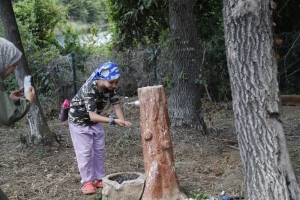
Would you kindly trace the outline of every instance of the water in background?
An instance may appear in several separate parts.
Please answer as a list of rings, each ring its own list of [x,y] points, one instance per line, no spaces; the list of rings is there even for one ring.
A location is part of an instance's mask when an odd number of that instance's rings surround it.
[[[95,41],[96,41],[95,45],[97,46],[101,46],[100,45],[110,41],[111,37],[112,36],[105,31],[102,32],[99,32],[97,36],[91,39],[89,38],[93,36],[91,34],[85,35],[80,35],[80,40],[81,44],[91,44]],[[64,45],[64,36],[62,35],[56,37],[59,44],[63,47]]]

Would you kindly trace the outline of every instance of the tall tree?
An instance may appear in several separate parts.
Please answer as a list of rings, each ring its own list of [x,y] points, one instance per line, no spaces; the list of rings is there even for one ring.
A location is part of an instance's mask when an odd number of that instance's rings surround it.
[[[14,13],[12,5],[10,0],[0,0],[0,15],[6,37],[10,41],[16,45],[16,46],[23,54],[21,58],[18,63],[18,67],[15,70],[15,74],[18,84],[22,88],[24,80],[24,75],[31,74],[29,69],[21,39]],[[31,107],[28,114],[28,119],[31,130],[31,138],[33,143],[38,144],[42,143],[45,144],[53,144],[54,139],[53,135],[49,128],[41,107],[39,100],[37,95],[35,103]]]
[[[244,175],[245,197],[250,200],[265,199],[283,199],[287,200],[291,199],[295,200],[300,198],[300,191],[291,163],[286,144],[285,137],[280,114],[280,107],[278,83],[276,77],[277,67],[273,45],[272,20],[272,8],[274,8],[274,3],[269,0],[224,0],[223,12],[225,35],[225,40],[227,51],[227,60],[230,76],[233,104],[233,108],[235,119],[235,125],[239,143]]]
[[[197,35],[197,29],[193,11],[194,0],[169,0],[169,9],[170,27],[171,37],[174,41],[173,53],[174,67],[173,77],[174,85],[171,91],[168,109],[172,126],[183,126],[195,128],[200,130],[204,133],[206,133],[206,126],[201,115],[201,103],[200,99],[201,91],[198,84],[194,81],[199,78],[200,70],[200,52],[199,43]]]

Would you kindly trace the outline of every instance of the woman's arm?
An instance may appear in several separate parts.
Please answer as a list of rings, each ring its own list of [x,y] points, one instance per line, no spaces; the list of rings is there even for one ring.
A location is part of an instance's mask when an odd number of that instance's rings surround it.
[[[21,98],[15,102],[12,101],[9,95],[6,91],[0,90],[0,111],[1,109],[0,116],[0,124],[9,125],[10,125],[18,121],[23,118],[28,111],[30,107],[30,101],[24,98]]]
[[[125,120],[122,108],[121,108],[120,104],[115,104],[117,105],[113,105],[113,107],[117,116],[117,118],[122,120],[125,121]]]
[[[117,104],[113,106],[115,111],[118,118],[119,119],[115,119],[115,121],[117,120],[121,120],[120,124],[121,123],[122,123],[122,127],[130,127],[131,125],[132,124],[128,121],[126,121],[124,116],[123,111],[120,105],[121,104]]]
[[[99,115],[95,112],[89,112],[89,116],[91,120],[91,121],[95,122],[108,123],[109,123],[110,119],[107,117]]]
[[[116,114],[118,118],[119,119],[114,119],[114,123],[122,127],[127,127],[131,126],[131,123],[127,121],[124,120],[124,117],[123,112],[119,104],[113,106],[115,110]],[[108,117],[103,116],[99,115],[95,112],[89,112],[89,114],[91,121],[95,122],[108,123],[110,122],[110,118]]]

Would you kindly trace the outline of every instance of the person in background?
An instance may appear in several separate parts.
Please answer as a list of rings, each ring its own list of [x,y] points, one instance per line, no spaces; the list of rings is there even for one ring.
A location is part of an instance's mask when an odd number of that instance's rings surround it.
[[[16,48],[14,44],[5,39],[0,37],[0,125],[11,125],[16,122],[23,118],[28,111],[30,107],[33,103],[36,97],[34,88],[30,87],[28,92],[25,98],[23,96],[23,90],[22,88],[18,90],[14,91],[9,95],[6,90],[4,85],[4,81],[9,75],[13,73],[16,66],[18,62],[22,55],[22,53]],[[6,200],[8,199],[0,188],[0,200]]]
[[[112,126],[116,125],[123,127],[127,127],[131,126],[131,122],[125,121],[123,112],[119,102],[118,95],[115,89],[117,87],[120,77],[119,69],[115,63],[107,62],[97,68],[87,80],[70,102],[69,119],[69,124],[70,132],[77,160],[79,170],[81,177],[81,183],[83,184],[82,191],[85,194],[91,194],[95,193],[95,188],[102,188],[102,179],[105,175],[104,161],[105,157],[105,134],[102,123],[107,123]],[[102,116],[101,113],[108,101],[113,105],[117,118],[112,115],[110,117]]]

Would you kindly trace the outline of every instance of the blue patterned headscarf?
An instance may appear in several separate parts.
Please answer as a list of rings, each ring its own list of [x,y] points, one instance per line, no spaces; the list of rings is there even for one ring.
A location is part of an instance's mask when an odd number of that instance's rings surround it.
[[[103,80],[115,80],[120,78],[120,72],[118,67],[115,63],[111,62],[107,62],[98,67],[87,80],[86,82],[90,82],[89,81],[102,79]]]

